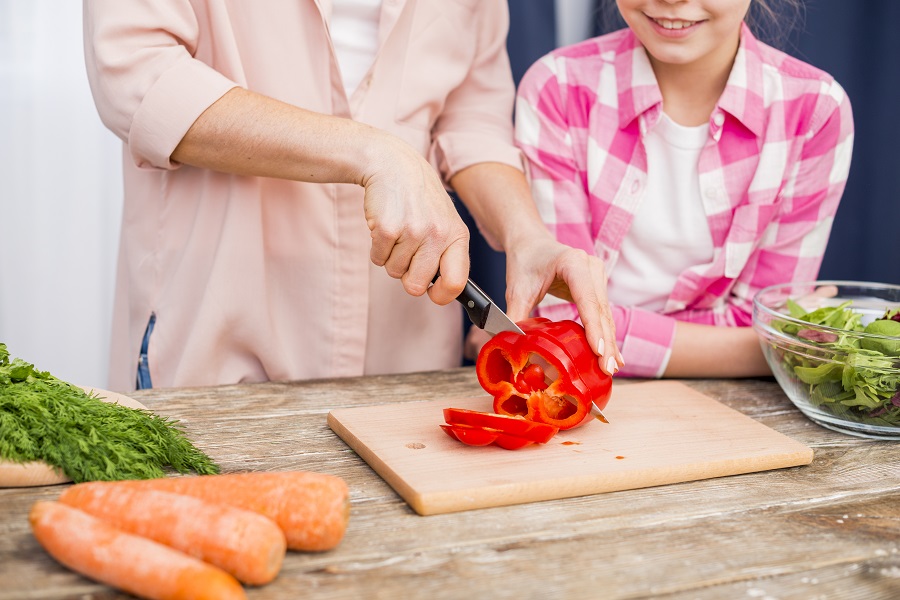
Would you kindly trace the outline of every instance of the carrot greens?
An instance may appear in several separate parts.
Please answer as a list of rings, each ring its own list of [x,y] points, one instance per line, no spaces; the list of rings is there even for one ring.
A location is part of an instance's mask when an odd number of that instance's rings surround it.
[[[213,474],[220,471],[208,456],[193,446],[178,423],[145,410],[140,410],[101,401],[96,393],[90,394],[18,358],[11,359],[5,344],[0,343],[0,458],[16,462],[42,461],[61,470],[75,482],[100,480],[143,479],[162,477],[169,468],[181,473],[192,471],[202,474]]]

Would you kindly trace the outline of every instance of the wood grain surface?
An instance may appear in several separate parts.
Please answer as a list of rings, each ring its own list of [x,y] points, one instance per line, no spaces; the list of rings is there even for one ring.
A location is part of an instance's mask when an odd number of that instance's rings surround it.
[[[468,447],[442,433],[443,409],[449,407],[491,412],[492,398],[488,396],[383,405],[333,410],[328,415],[329,426],[420,514],[429,515],[655,486],[809,464],[814,456],[811,449],[677,381],[655,381],[616,387],[605,411],[609,424],[594,420],[572,430],[560,431],[549,443],[510,451],[495,446]]]
[[[344,476],[351,490],[351,521],[340,547],[321,554],[289,553],[278,579],[266,586],[246,590],[252,599],[341,598],[407,598],[624,599],[658,597],[681,599],[741,598],[884,600],[900,598],[900,443],[860,439],[821,428],[798,413],[772,379],[686,381],[688,386],[815,450],[814,461],[804,466],[646,488],[423,517],[416,514],[391,487],[327,427],[327,414],[331,409],[468,397],[482,393],[471,367],[440,372],[291,383],[269,383],[139,392],[132,396],[161,415],[180,420],[191,438],[228,472],[304,469]],[[0,489],[0,600],[55,599],[120,600],[129,596],[83,578],[56,563],[37,543],[28,529],[27,512],[37,499],[55,499],[66,486]],[[638,383],[620,378],[616,387]]]

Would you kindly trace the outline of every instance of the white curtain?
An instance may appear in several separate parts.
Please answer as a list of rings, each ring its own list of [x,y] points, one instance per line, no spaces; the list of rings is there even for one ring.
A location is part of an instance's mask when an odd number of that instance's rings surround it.
[[[0,342],[6,343],[10,353],[73,383],[104,388],[107,384],[112,298],[121,211],[121,142],[101,125],[90,94],[83,59],[81,2],[73,0],[0,0]]]

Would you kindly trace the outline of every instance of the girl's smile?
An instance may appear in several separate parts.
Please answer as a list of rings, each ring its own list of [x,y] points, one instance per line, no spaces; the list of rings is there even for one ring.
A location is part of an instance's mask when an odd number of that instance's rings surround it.
[[[689,67],[711,69],[718,71],[730,69],[730,64],[737,50],[742,22],[752,0],[616,0],[619,12],[652,57],[656,68],[660,63],[677,67]]]
[[[691,21],[679,19],[657,18],[646,15],[656,33],[661,36],[671,38],[680,38],[688,36],[705,22],[705,20],[695,20]]]

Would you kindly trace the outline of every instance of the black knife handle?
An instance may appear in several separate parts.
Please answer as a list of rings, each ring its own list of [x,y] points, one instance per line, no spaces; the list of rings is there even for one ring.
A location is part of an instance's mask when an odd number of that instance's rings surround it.
[[[470,279],[468,279],[466,286],[456,300],[462,304],[469,318],[474,325],[482,330],[486,324],[491,304],[490,298]],[[440,275],[439,271],[435,275],[432,281],[434,283]]]

